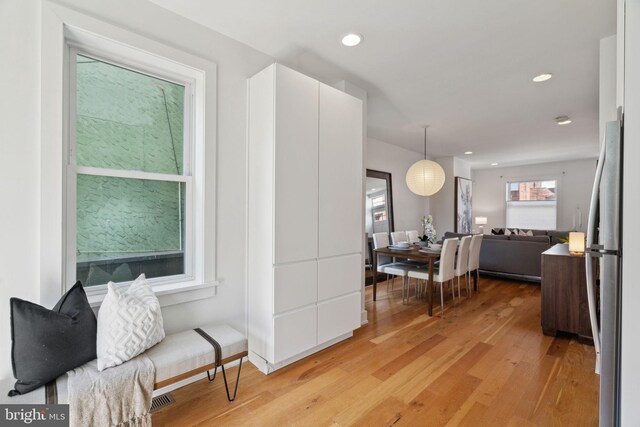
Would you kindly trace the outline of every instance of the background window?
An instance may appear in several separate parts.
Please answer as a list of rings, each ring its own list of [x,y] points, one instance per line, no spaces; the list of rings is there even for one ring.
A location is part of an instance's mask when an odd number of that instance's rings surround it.
[[[190,145],[184,124],[189,122],[184,100],[189,86],[145,74],[72,50],[72,95],[75,100],[71,109],[72,134],[70,163],[75,166],[75,186],[71,186],[75,203],[75,228],[76,280],[81,280],[85,286],[103,285],[110,280],[117,282],[130,281],[143,272],[149,278],[189,274],[187,235],[191,186],[189,158]]]
[[[506,227],[514,228],[552,230],[556,230],[557,206],[557,193],[555,180],[541,181],[531,181],[509,182],[506,186]]]

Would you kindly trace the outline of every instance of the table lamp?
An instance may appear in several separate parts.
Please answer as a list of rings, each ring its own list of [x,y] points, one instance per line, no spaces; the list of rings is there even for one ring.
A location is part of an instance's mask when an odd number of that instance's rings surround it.
[[[576,255],[585,253],[585,233],[581,232],[569,232],[569,252]]]
[[[479,227],[480,233],[480,234],[484,234],[484,225],[488,224],[487,223],[487,217],[485,216],[477,216],[479,217],[475,217],[475,223],[481,227]]]

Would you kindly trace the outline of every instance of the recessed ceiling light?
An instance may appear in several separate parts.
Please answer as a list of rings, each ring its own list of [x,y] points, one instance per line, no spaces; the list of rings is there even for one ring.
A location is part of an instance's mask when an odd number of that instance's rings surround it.
[[[361,35],[354,33],[351,33],[344,35],[342,39],[342,43],[343,45],[348,47],[352,47],[356,46],[360,44],[363,38]]]
[[[499,164],[495,162],[490,164],[492,165],[490,166],[496,166]]]
[[[572,120],[567,116],[559,116],[555,118],[557,124],[559,125],[563,125],[572,123]]]
[[[474,153],[471,151],[467,151],[463,153],[466,155],[470,155]]]
[[[533,78],[533,82],[543,82],[548,80],[552,78],[552,74],[550,73],[544,73],[539,75],[538,75]]]

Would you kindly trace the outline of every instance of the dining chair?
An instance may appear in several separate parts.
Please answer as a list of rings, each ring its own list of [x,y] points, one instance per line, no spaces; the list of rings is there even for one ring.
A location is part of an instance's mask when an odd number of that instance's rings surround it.
[[[407,235],[405,231],[394,231],[396,232],[391,232],[391,242],[394,246],[395,245],[401,242],[408,242]]]
[[[410,266],[400,262],[388,262],[383,264],[378,264],[377,268],[377,272],[379,272],[387,274],[387,294],[389,294],[389,275],[393,276],[391,284],[391,289],[393,292],[393,286],[396,276],[402,277],[403,281],[403,293],[405,288],[405,282],[407,278],[407,273],[411,267]],[[374,249],[389,247],[389,235],[385,232],[381,232],[379,233],[373,233],[373,239]],[[373,257],[377,256],[374,252]]]
[[[440,262],[438,270],[434,272],[433,281],[440,284],[441,308],[441,317],[444,318],[444,302],[443,291],[445,283],[450,282],[454,301],[455,299],[455,293],[453,283],[455,272],[454,265],[458,238],[451,238],[444,240],[440,257]],[[421,268],[409,270],[408,275],[409,277],[427,281],[429,280],[429,270]]]
[[[372,270],[372,254],[371,247],[369,243],[369,234],[365,232],[364,237],[364,246],[365,252],[364,261],[365,271],[368,270]]]
[[[467,298],[470,294],[469,279],[467,276],[469,264],[470,244],[471,244],[472,236],[465,236],[459,241],[455,269],[455,276],[457,277],[458,291],[458,301],[462,300],[461,299],[461,295],[460,282],[461,276],[464,276],[465,281],[465,285],[467,293]]]
[[[410,243],[414,243],[420,241],[419,235],[417,230],[408,230],[410,231],[406,231],[407,239]]]
[[[480,249],[482,241],[483,236],[482,234],[478,234],[472,236],[469,252],[468,271],[469,279],[471,279],[471,274],[475,273],[476,275],[477,290],[479,291],[479,284],[480,280],[479,271],[479,263]],[[471,289],[470,281],[469,283],[470,289]]]

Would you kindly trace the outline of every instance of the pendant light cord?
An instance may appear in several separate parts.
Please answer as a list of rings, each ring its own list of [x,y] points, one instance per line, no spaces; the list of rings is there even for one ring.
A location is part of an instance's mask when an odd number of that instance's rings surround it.
[[[426,134],[427,130],[425,126],[424,131],[424,150],[425,160],[427,160],[427,156],[426,147],[427,143]]]

